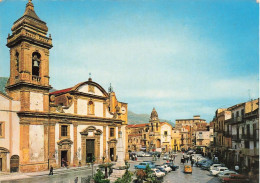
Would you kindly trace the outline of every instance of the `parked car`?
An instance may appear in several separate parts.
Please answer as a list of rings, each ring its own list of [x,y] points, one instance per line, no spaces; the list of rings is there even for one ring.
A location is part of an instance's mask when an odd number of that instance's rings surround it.
[[[163,156],[163,160],[169,160],[169,156],[170,155],[166,154]]]
[[[226,167],[217,167],[217,168],[210,171],[211,173],[211,175],[217,176],[218,173],[223,172],[226,170],[228,170],[228,168]]]
[[[220,181],[223,183],[248,183],[250,182],[248,177],[244,175],[238,174],[230,174],[229,177],[225,177]]]
[[[201,158],[202,158],[202,155],[200,154],[191,154],[193,161],[196,162]]]
[[[156,170],[157,169],[166,174],[167,172],[164,168],[159,165],[160,166],[156,166]]]
[[[177,166],[172,163],[164,163],[164,165],[167,165],[174,171],[180,167],[178,166]]]
[[[152,155],[151,154],[146,152],[145,154],[144,152],[144,157],[151,157]]]
[[[136,155],[139,157],[144,157],[145,155],[145,153],[141,151],[140,152],[136,152]]]
[[[192,167],[189,165],[185,165],[184,168],[184,173],[192,173]]]
[[[203,159],[199,159],[201,160],[197,162],[197,166],[199,167],[203,166],[201,165],[209,161],[208,159],[204,158]]]
[[[218,167],[224,167],[224,165],[222,164],[212,164],[212,166],[210,166],[209,170],[212,170],[217,168]]]
[[[218,176],[220,180],[224,178],[224,177],[227,178],[225,177],[230,177],[231,174],[239,174],[237,172],[229,170],[225,170],[224,172],[220,172],[218,175]]]
[[[161,177],[165,176],[165,173],[160,171],[161,170],[155,169],[151,169],[152,173],[152,175],[156,176],[157,177]]]
[[[151,168],[155,168],[155,165],[149,162],[143,162],[139,163],[139,165],[135,165],[134,168],[137,169],[145,169],[147,165]]]
[[[209,170],[210,168],[213,164],[213,162],[211,161],[207,161],[209,162],[204,163],[201,165],[201,169],[205,170]]]
[[[189,154],[194,154],[196,152],[194,150],[190,150],[186,153]]]
[[[167,165],[161,165],[162,169],[163,167],[167,173],[173,170]]]

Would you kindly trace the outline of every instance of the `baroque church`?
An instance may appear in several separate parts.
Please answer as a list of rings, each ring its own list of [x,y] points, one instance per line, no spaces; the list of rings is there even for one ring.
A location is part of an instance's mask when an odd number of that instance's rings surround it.
[[[51,35],[47,36],[48,28],[45,22],[40,19],[35,12],[33,3],[29,0],[26,5],[26,9],[22,17],[15,21],[11,29],[13,33],[7,37],[7,46],[10,50],[10,76],[6,86],[6,93],[0,93],[0,171],[10,172],[29,172],[46,170],[51,166],[60,168],[65,160],[70,166],[86,165],[94,156],[97,163],[101,162],[104,157],[107,162],[116,160],[118,135],[121,131],[124,145],[125,159],[128,159],[127,154],[128,141],[126,133],[127,117],[127,103],[119,102],[111,87],[108,92],[97,83],[90,78],[86,81],[66,89],[50,92],[51,87],[49,83],[50,78],[49,73],[49,52],[53,45]]]

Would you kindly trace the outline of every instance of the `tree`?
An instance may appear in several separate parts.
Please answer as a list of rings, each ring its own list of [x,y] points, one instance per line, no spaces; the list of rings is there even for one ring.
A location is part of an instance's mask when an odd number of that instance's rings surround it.
[[[93,172],[94,174],[93,165],[95,161],[95,156],[93,154],[91,157],[87,157],[87,161],[91,163],[92,167],[92,179],[93,177]]]

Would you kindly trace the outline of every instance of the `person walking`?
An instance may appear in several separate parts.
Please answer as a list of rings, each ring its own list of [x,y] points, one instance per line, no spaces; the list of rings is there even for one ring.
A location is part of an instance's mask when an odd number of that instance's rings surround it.
[[[53,175],[53,166],[51,164],[49,175]]]
[[[78,183],[78,177],[76,177],[74,181],[74,183]]]
[[[195,161],[191,160],[191,166],[193,167],[194,162]]]
[[[235,170],[238,174],[239,172],[239,165],[237,164],[236,163]]]

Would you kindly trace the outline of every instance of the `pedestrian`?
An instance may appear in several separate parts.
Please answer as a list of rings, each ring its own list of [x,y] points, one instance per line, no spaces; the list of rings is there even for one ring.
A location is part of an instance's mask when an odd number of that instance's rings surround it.
[[[190,156],[190,161],[192,161],[192,156]]]
[[[114,155],[112,153],[111,157],[111,161],[114,161]]]
[[[53,175],[53,166],[51,164],[50,169],[49,175]]]
[[[191,162],[192,167],[193,167],[194,161],[192,159]]]
[[[188,164],[189,159],[187,156],[186,161]]]
[[[76,177],[74,181],[74,183],[78,183],[78,177]]]
[[[236,164],[235,169],[238,174],[239,172],[239,166],[240,165]]]
[[[62,157],[62,167],[65,167],[65,161]]]

